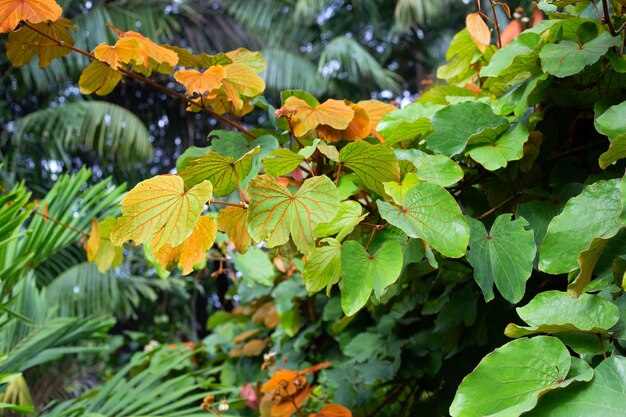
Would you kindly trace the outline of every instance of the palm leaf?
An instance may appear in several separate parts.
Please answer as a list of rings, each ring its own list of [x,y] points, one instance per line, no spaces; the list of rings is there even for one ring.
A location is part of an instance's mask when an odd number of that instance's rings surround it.
[[[395,10],[395,22],[400,29],[405,32],[418,26],[423,26],[429,24],[434,20],[442,17],[450,5],[451,0],[398,0]]]
[[[325,93],[328,87],[328,82],[321,77],[315,64],[305,57],[280,48],[269,48],[262,51],[267,63],[267,68],[263,75],[268,89],[273,92],[277,92],[288,89],[300,89],[308,91],[316,95],[321,95]]]

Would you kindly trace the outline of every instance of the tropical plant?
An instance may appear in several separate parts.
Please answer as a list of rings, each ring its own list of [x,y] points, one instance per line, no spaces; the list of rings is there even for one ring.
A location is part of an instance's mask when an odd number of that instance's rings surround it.
[[[244,402],[231,393],[232,414],[273,416],[307,415],[409,416],[418,414],[464,416],[572,415],[623,416],[626,400],[624,259],[624,123],[626,74],[623,55],[626,11],[619,2],[542,2],[537,6],[549,17],[521,33],[503,48],[499,25],[478,6],[449,46],[447,64],[437,70],[438,82],[415,102],[401,109],[379,101],[322,100],[303,90],[283,90],[278,107],[262,95],[266,84],[259,75],[267,66],[261,54],[243,48],[211,55],[157,44],[137,32],[111,28],[118,38],[114,44],[78,52],[92,59],[78,82],[83,93],[108,94],[126,77],[142,81],[185,102],[188,111],[209,114],[231,130],[211,130],[209,148],[190,148],[176,160],[176,174],[158,175],[140,182],[121,199],[121,216],[92,223],[86,253],[101,269],[116,265],[123,244],[142,245],[148,262],[166,272],[204,274],[209,259],[220,263],[212,275],[227,275],[235,281],[225,296],[236,308],[211,315],[202,359],[219,367],[220,384],[240,387]],[[32,14],[4,16],[0,29],[40,37],[63,56],[70,45],[48,27],[59,28],[62,9],[52,0],[45,0],[46,8]],[[118,382],[91,396],[58,407],[78,413],[111,407],[111,413],[132,414],[124,404],[144,405],[111,393]],[[268,126],[248,130],[246,114],[266,110]],[[186,95],[146,77],[155,72],[174,77]],[[143,392],[161,376],[144,384],[131,377],[118,391]],[[158,404],[174,379],[154,387]],[[221,411],[208,399],[201,407],[217,416]],[[184,406],[202,397],[180,393]],[[490,6],[508,11],[506,5],[490,1]]]

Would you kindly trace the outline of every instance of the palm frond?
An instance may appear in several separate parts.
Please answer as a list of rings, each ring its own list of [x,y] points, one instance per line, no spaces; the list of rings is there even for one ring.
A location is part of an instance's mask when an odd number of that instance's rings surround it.
[[[395,20],[398,27],[405,32],[415,27],[425,25],[442,16],[448,8],[450,4],[450,0],[397,0],[395,11]]]
[[[375,88],[384,89],[388,89],[395,92],[399,91],[401,79],[398,75],[386,69],[363,47],[353,38],[345,36],[341,36],[333,39],[326,45],[319,59],[319,70],[323,76],[340,79],[347,79],[356,84],[360,80],[371,83],[369,90],[371,91]]]
[[[123,368],[112,378],[102,384],[96,391],[90,392],[77,399],[61,403],[42,415],[46,417],[76,417],[86,415],[96,415],[104,417],[131,416],[158,417],[164,416],[190,417],[206,417],[206,411],[201,411],[198,405],[207,392],[203,392],[200,382],[216,370],[202,371],[200,375],[189,373],[174,377],[169,376],[191,359],[192,353],[177,349],[172,351],[164,350],[153,352],[136,354],[128,365]],[[142,366],[146,363],[150,363],[144,369],[137,371],[138,367]]]
[[[328,81],[321,77],[315,64],[305,57],[280,48],[269,48],[263,50],[262,53],[267,63],[267,69],[263,74],[268,90],[275,92],[288,89],[302,89],[310,92],[317,96],[326,93]]]
[[[32,146],[42,152],[42,159],[68,160],[71,153],[79,150],[95,152],[105,160],[113,160],[127,169],[152,157],[153,150],[148,131],[142,121],[131,112],[117,105],[101,101],[81,101],[35,111],[15,121],[10,139],[15,146],[33,153]]]
[[[57,277],[46,289],[48,303],[57,307],[59,316],[73,316],[78,317],[108,315],[114,315],[125,318],[134,317],[136,309],[143,300],[155,301],[157,297],[154,281],[143,277],[124,277],[110,271],[105,274],[100,273],[94,265],[89,263],[82,263],[72,267]]]

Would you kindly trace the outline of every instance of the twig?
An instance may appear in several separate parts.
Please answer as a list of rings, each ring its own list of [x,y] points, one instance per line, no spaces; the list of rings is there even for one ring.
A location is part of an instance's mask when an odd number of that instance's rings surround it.
[[[188,97],[156,82],[140,75],[122,68],[116,69],[129,77],[142,82],[149,86],[167,94],[177,98],[187,103],[192,106],[196,106],[222,122],[230,125],[241,132],[254,139],[256,136],[240,124],[217,113],[209,108],[201,102],[199,103]],[[92,60],[98,60],[93,54],[68,44],[46,33],[41,31],[26,21],[22,21],[24,25],[37,33],[51,40],[59,46],[64,47],[82,55]],[[103,64],[108,65],[104,61]]]
[[[501,41],[500,26],[498,20],[495,4],[493,0],[489,0],[491,7],[493,15],[495,31],[496,31],[497,42],[496,46],[501,49]]]
[[[61,221],[51,217],[48,215],[44,213],[42,213],[34,209],[33,213],[43,217],[43,218],[63,227],[70,230],[82,235],[86,238],[90,238],[90,234],[72,226]]]
[[[206,204],[224,205],[223,206],[235,207],[239,208],[246,209],[248,208],[248,204],[242,201],[241,203],[235,203],[220,201],[213,200],[209,200]]]
[[[604,15],[601,19],[603,23],[608,25],[610,32],[613,36],[617,36],[621,32],[626,29],[626,22],[624,22],[620,28],[616,30],[609,12],[609,9],[607,0],[602,0],[602,3]]]

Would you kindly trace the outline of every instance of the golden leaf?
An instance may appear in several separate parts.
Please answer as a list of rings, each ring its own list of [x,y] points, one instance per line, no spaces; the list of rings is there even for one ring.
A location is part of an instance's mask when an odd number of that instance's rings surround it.
[[[90,94],[94,93],[101,96],[109,94],[115,88],[122,78],[122,74],[108,65],[99,61],[92,61],[82,73],[79,79],[79,86],[81,94]]]
[[[92,226],[89,238],[85,245],[88,261],[96,264],[97,268],[101,273],[105,273],[109,269],[117,267],[121,264],[123,257],[123,250],[122,246],[115,246],[112,242],[110,238],[111,233],[116,224],[116,219],[111,216],[99,222],[94,218],[92,221]]]
[[[377,132],[377,127],[382,118],[388,113],[392,111],[397,110],[397,107],[377,100],[365,100],[357,103],[357,105],[365,109],[369,117],[370,121],[370,126],[371,128],[370,133],[376,137],[382,142],[384,142],[384,138]]]
[[[295,136],[300,137],[321,125],[327,125],[335,129],[340,130],[346,129],[351,121],[354,117],[354,110],[342,101],[330,99],[314,108],[305,101],[294,96],[287,98],[281,109],[287,109],[294,110],[295,114],[291,118],[292,127]]]
[[[0,0],[0,33],[5,33],[13,31],[23,19],[32,23],[38,23],[58,20],[62,13],[62,8],[53,0]]]
[[[202,72],[194,70],[179,70],[174,75],[175,79],[186,87],[187,93],[190,96],[197,94],[204,96],[221,87],[223,81],[226,75],[224,68],[220,65],[215,65]]]
[[[256,97],[264,91],[265,87],[265,83],[261,77],[252,69],[245,65],[233,63],[224,67],[226,75],[222,82],[223,90],[228,99],[236,110],[240,110],[245,103],[241,97],[250,98]]]
[[[128,240],[132,240],[137,244],[144,243],[151,239],[150,246],[157,250],[166,244],[175,247],[179,245],[192,234],[206,203],[212,197],[212,184],[207,181],[197,184],[186,192],[183,179],[175,175],[161,175],[142,181],[125,195],[121,202],[122,208],[122,215],[118,220],[117,226],[112,236],[112,241],[118,245]]]
[[[234,243],[236,248],[239,253],[245,253],[249,248],[251,244],[251,238],[248,229],[248,224],[247,220],[248,214],[248,210],[237,207],[227,207],[219,211],[217,217],[217,224],[219,229],[227,234],[228,239]]]
[[[327,125],[322,125],[317,128],[317,132],[319,137],[329,142],[337,142],[342,136],[351,141],[358,141],[362,140],[370,135],[371,128],[371,124],[369,116],[366,110],[361,106],[354,104],[350,104],[350,108],[354,109],[354,116],[348,125],[346,129],[340,130],[335,129]]]
[[[474,42],[480,51],[484,52],[491,41],[491,33],[489,28],[479,13],[475,12],[476,13],[470,13],[466,18],[466,23],[467,29]]]
[[[52,43],[51,40],[27,26],[24,26],[19,29],[9,34],[7,45],[7,56],[13,66],[19,67],[28,63],[37,55],[39,56],[39,67],[43,68],[50,64],[54,59],[63,57],[70,53],[71,49]],[[31,25],[36,29],[53,37],[63,42],[68,45],[74,45],[74,41],[68,29],[76,30],[76,27],[67,19],[59,19],[59,20],[33,24]]]
[[[243,65],[248,67],[258,73],[263,72],[266,68],[266,62],[261,53],[257,52],[253,52],[248,50],[244,48],[239,48],[239,49],[232,51],[226,53],[226,56],[231,59],[233,63]]]
[[[214,219],[209,216],[201,216],[198,220],[191,235],[184,240],[182,244],[176,247],[166,244],[154,253],[158,262],[166,269],[177,263],[182,269],[182,275],[186,275],[192,272],[194,265],[198,264],[206,259],[206,251],[209,250],[215,241],[217,233],[217,225]]]
[[[97,59],[107,64],[114,69],[120,68],[122,64],[129,64],[140,59],[140,44],[136,39],[130,38],[121,38],[112,46],[103,43],[96,47],[94,51],[94,54]]]

